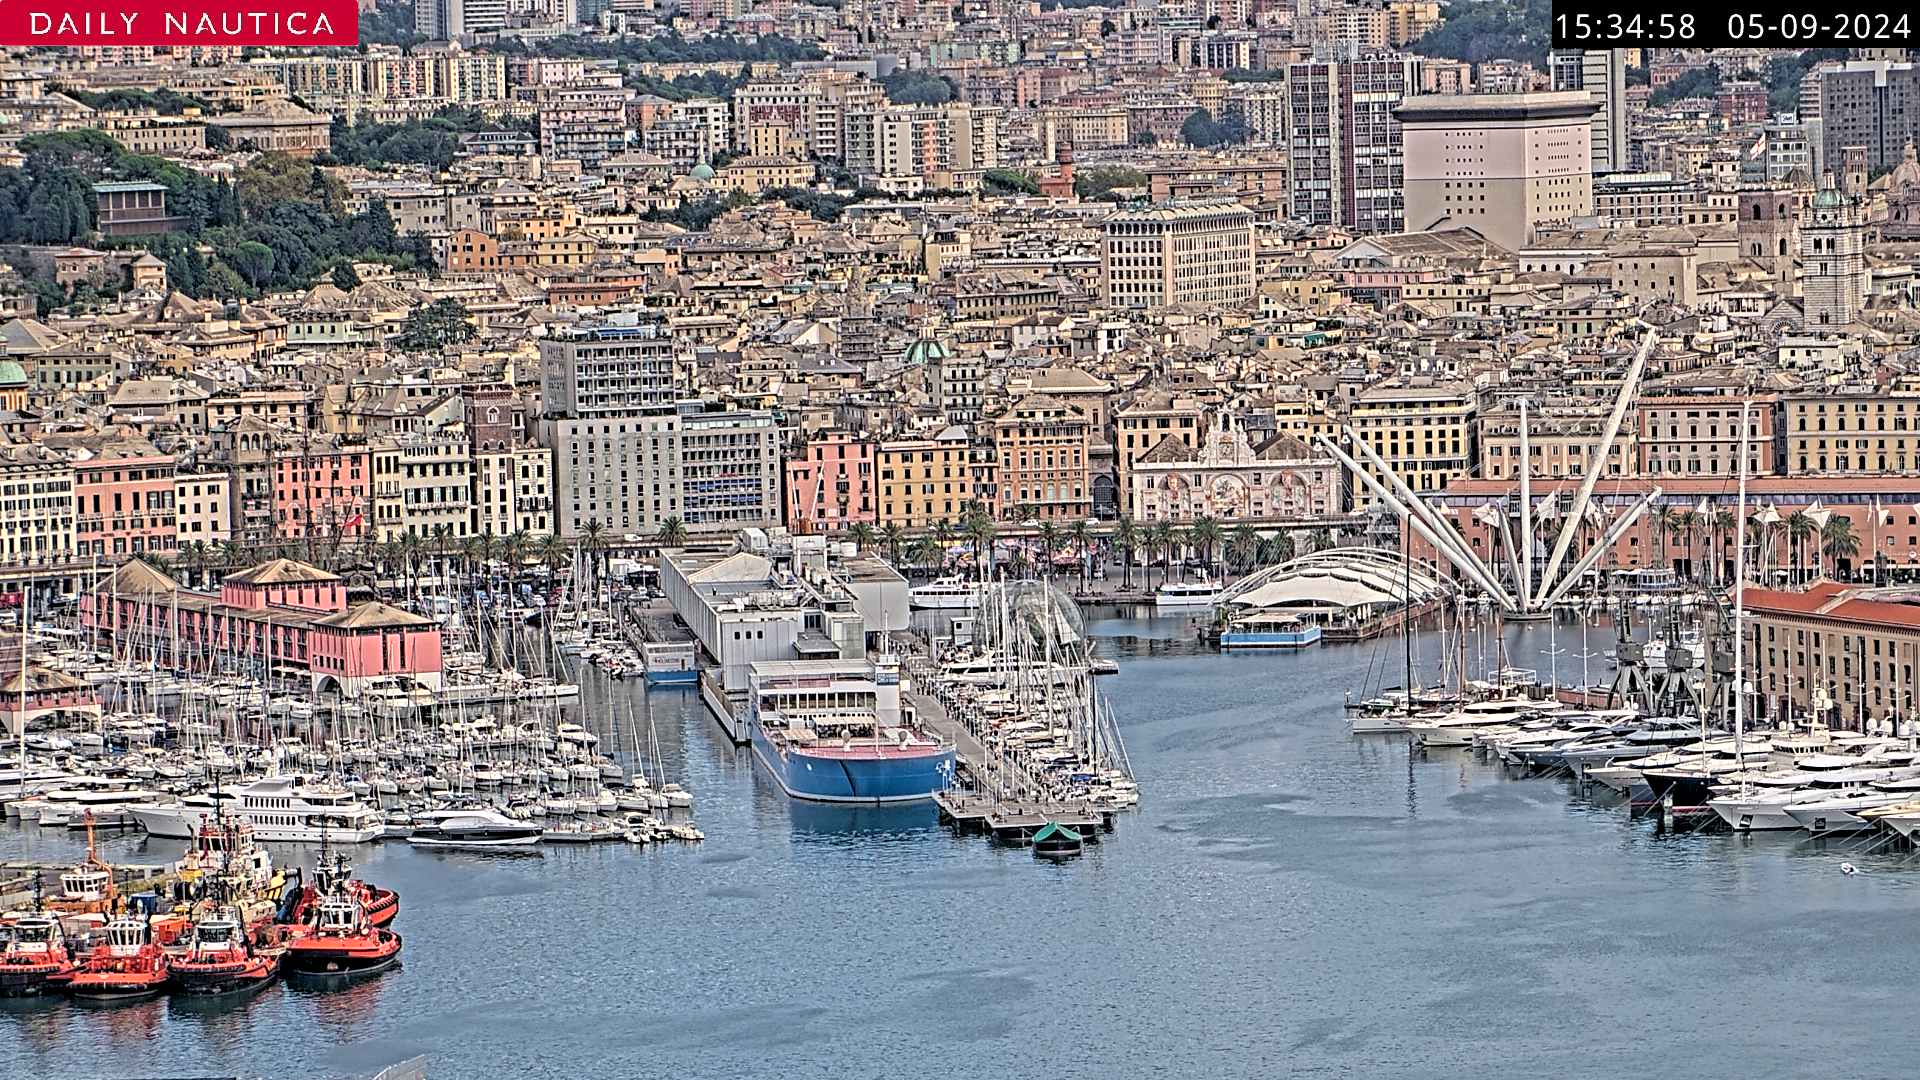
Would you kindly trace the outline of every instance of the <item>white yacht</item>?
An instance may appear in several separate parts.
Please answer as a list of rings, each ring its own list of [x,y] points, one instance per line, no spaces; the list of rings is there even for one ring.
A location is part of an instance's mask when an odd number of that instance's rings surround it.
[[[251,824],[255,840],[266,842],[311,843],[323,839],[338,843],[364,843],[380,838],[384,829],[380,813],[346,789],[321,782],[305,782],[297,776],[273,776],[233,789],[227,811]],[[170,806],[130,808],[133,816],[150,835],[175,838],[192,836],[202,819],[212,814],[216,800],[210,796],[194,796]]]
[[[1219,584],[1206,580],[1194,582],[1165,582],[1155,593],[1155,607],[1162,610],[1211,608],[1216,605],[1220,589]]]
[[[544,831],[542,826],[509,817],[495,810],[483,809],[438,810],[415,815],[412,834],[407,838],[410,844],[423,847],[484,850],[489,849],[530,847],[540,842]]]
[[[975,608],[978,603],[978,584],[956,576],[948,576],[909,590],[909,601],[912,608],[929,609],[955,609],[966,610]]]

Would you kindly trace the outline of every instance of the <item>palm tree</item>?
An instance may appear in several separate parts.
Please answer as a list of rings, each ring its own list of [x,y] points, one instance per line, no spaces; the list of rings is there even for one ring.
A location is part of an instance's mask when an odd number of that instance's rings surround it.
[[[1314,529],[1309,538],[1311,548],[1314,552],[1330,549],[1333,545],[1333,538],[1331,533],[1327,528]]]
[[[656,529],[656,539],[661,546],[677,548],[685,544],[687,537],[687,532],[684,522],[677,516],[669,516],[662,520]]]
[[[407,574],[407,594],[410,600],[417,602],[419,573],[425,555],[426,547],[424,540],[410,529],[400,538]]]
[[[1295,553],[1295,543],[1290,532],[1282,531],[1262,540],[1260,544],[1260,562],[1266,565],[1276,565],[1292,559]]]
[[[991,515],[982,510],[977,510],[969,514],[963,524],[963,530],[973,544],[976,558],[976,565],[984,572],[991,567],[994,541],[997,535],[997,526]]]
[[[230,539],[219,541],[217,547],[218,558],[221,566],[223,575],[232,573],[240,568],[246,554],[244,549],[235,541]]]
[[[1259,534],[1251,525],[1241,524],[1232,529],[1226,543],[1226,553],[1230,572],[1243,574],[1252,568],[1259,560],[1261,541]]]
[[[211,561],[211,551],[204,541],[195,540],[181,547],[179,553],[180,560],[196,587],[205,587],[205,576]]]
[[[856,546],[859,551],[863,552],[874,542],[876,534],[873,526],[865,522],[857,522],[847,530],[847,536]]]
[[[1827,557],[1834,568],[1833,575],[1838,580],[1838,564],[1843,560],[1851,560],[1858,556],[1860,548],[1858,536],[1854,533],[1850,519],[1836,514],[1830,517],[1821,531],[1822,545]]]
[[[1787,519],[1786,528],[1789,540],[1792,565],[1791,580],[1798,581],[1803,580],[1801,574],[1801,564],[1802,552],[1806,543],[1818,531],[1812,520],[1803,510],[1797,510]]]
[[[1092,525],[1087,519],[1083,518],[1077,520],[1066,530],[1076,549],[1080,569],[1081,587],[1083,591],[1089,586],[1088,578],[1090,571],[1092,532]]]
[[[1656,531],[1656,538],[1659,545],[1660,566],[1670,568],[1671,564],[1668,558],[1668,536],[1672,531],[1676,513],[1671,507],[1662,505],[1651,515]]]
[[[889,562],[897,567],[901,560],[902,548],[908,538],[905,528],[896,522],[890,522],[880,530],[879,539],[889,550]]]
[[[1161,521],[1151,526],[1148,531],[1150,553],[1155,552],[1161,553],[1166,560],[1162,565],[1162,586],[1166,584],[1171,573],[1173,556],[1176,545],[1176,529],[1170,521]]]
[[[556,534],[550,533],[542,537],[535,546],[535,554],[538,561],[546,567],[549,573],[549,584],[557,586],[557,578],[560,572],[570,567],[573,555],[572,546]]]
[[[606,528],[596,519],[591,519],[582,527],[579,540],[581,550],[586,554],[587,560],[586,568],[597,603],[601,577],[600,560],[605,551],[608,542]]]
[[[1697,578],[1693,556],[1693,534],[1700,521],[1699,516],[1694,510],[1683,509],[1671,515],[1668,526],[1683,545],[1682,555],[1687,564],[1688,578]]]
[[[516,529],[503,539],[500,546],[500,553],[506,567],[508,593],[511,597],[517,593],[517,577],[530,555],[533,544],[531,534],[525,529]]]
[[[1224,536],[1222,528],[1214,518],[1202,516],[1187,529],[1186,536],[1187,542],[1198,551],[1209,575],[1215,576],[1214,555]]]
[[[1728,548],[1731,546],[1736,530],[1735,514],[1730,510],[1723,508],[1713,514],[1711,520],[1712,533],[1717,538],[1719,554],[1713,562],[1716,573],[1722,565],[1731,565],[1736,559],[1729,556]]]
[[[910,544],[907,550],[907,558],[911,564],[923,569],[942,560],[945,552],[945,546],[929,534],[924,534]]]
[[[1131,518],[1123,517],[1117,523],[1112,540],[1113,547],[1119,554],[1122,560],[1123,576],[1122,589],[1130,589],[1130,573],[1133,557],[1141,539],[1138,527]]]
[[[1050,577],[1053,569],[1054,557],[1064,545],[1065,539],[1060,528],[1052,519],[1041,522],[1037,530],[1037,540],[1040,546],[1043,558],[1043,577]]]

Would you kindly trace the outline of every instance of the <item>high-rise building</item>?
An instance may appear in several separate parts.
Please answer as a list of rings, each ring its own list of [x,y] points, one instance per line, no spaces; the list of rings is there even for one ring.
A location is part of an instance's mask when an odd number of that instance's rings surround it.
[[[499,30],[505,26],[507,7],[506,0],[417,0],[415,7],[415,31],[430,40],[450,41]]]
[[[1838,170],[1845,147],[1865,147],[1867,166],[1884,170],[1900,163],[1906,143],[1920,137],[1920,64],[1879,60],[1856,60],[1815,70],[1806,79],[1818,91],[1815,96],[1819,126],[1815,165],[1818,172]]]
[[[659,323],[628,326],[595,326],[557,335],[540,341],[543,411],[549,416],[585,416],[647,410],[670,410],[677,399],[674,341],[669,331]]]
[[[1312,224],[1342,226],[1360,233],[1398,232],[1404,228],[1402,132],[1393,112],[1403,98],[1420,90],[1422,59],[1410,57],[1379,57],[1349,61],[1309,61],[1292,64],[1288,69],[1290,177],[1289,217]]]
[[[1594,213],[1592,175],[1589,163],[1589,122],[1597,107],[1586,90],[1506,95],[1425,96],[1406,99],[1395,112],[1404,130],[1406,229],[1417,231],[1466,225],[1510,251],[1531,243],[1536,229]]]
[[[1600,107],[1591,119],[1591,166],[1594,173],[1620,172],[1629,170],[1626,92],[1626,50],[1555,50],[1551,56],[1551,87],[1557,91],[1586,90]]]
[[[1253,211],[1232,198],[1173,200],[1147,208],[1116,211],[1105,220],[1102,250],[1102,301],[1110,307],[1149,308],[1191,303],[1241,304],[1252,301],[1257,287]]]
[[[562,537],[578,536],[594,523],[616,534],[650,535],[668,518],[679,518],[689,532],[723,532],[780,521],[779,424],[771,412],[708,411],[697,401],[682,400],[672,335],[660,324],[594,326],[563,333],[541,342],[543,420],[540,441],[552,450],[553,525]]]

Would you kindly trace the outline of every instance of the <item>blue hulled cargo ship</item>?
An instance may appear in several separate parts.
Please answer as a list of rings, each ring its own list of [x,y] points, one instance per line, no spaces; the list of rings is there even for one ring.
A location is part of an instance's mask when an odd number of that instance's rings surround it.
[[[898,667],[889,657],[877,660],[777,661],[752,664],[748,725],[754,756],[792,799],[845,803],[888,803],[926,799],[952,785],[955,748],[929,736],[901,718]]]

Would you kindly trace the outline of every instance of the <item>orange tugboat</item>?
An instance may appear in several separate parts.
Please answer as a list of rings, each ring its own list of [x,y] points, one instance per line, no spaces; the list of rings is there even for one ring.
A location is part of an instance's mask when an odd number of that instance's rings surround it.
[[[105,930],[106,940],[82,957],[68,987],[69,994],[79,1002],[112,1003],[135,1001],[158,995],[166,986],[170,977],[170,962],[166,953],[153,941],[147,925],[142,919],[124,916],[107,923]]]
[[[384,971],[398,962],[402,942],[399,934],[375,926],[364,906],[352,891],[342,888],[323,895],[315,908],[311,927],[290,941],[285,954],[289,972],[312,976],[366,977]]]
[[[182,994],[200,996],[234,995],[254,992],[264,987],[280,973],[281,957],[278,952],[257,952],[250,944],[245,926],[232,907],[223,907],[197,918],[189,935],[185,953],[171,961],[171,970],[177,989]]]
[[[76,966],[70,954],[58,919],[37,913],[21,916],[0,927],[0,933],[5,939],[4,949],[0,949],[0,997],[27,997],[58,991],[71,980]]]
[[[88,810],[84,815],[88,846],[85,860],[60,875],[61,893],[45,902],[45,909],[60,915],[111,915],[115,897],[112,867],[98,856],[95,843],[95,821],[92,811]]]

